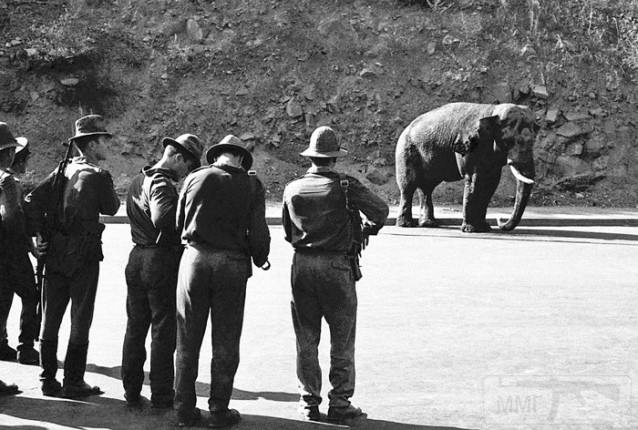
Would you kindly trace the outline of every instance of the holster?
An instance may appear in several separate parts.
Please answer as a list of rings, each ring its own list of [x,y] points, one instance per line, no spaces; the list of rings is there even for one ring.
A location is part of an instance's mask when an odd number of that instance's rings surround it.
[[[360,269],[359,260],[358,256],[351,256],[349,255],[348,257],[352,271],[354,278],[355,282],[360,280],[362,277],[362,273]]]
[[[67,234],[57,231],[51,237],[49,252],[47,256],[47,270],[53,271],[64,275],[68,277],[72,276],[89,261],[101,261],[103,257],[101,243],[101,231],[97,232],[87,232]]]

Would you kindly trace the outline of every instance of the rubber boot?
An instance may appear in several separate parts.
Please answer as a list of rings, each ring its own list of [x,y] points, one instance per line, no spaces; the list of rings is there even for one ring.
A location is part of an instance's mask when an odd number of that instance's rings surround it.
[[[88,385],[84,380],[88,349],[88,344],[80,345],[69,343],[64,365],[64,377],[62,393],[62,397],[69,398],[77,398],[86,397],[91,395],[102,394],[103,392],[99,387]]]
[[[57,366],[57,352],[58,344],[57,340],[42,340],[40,343],[40,363],[42,370],[40,377],[42,392],[44,396],[58,396],[62,388],[61,384],[56,380]]]

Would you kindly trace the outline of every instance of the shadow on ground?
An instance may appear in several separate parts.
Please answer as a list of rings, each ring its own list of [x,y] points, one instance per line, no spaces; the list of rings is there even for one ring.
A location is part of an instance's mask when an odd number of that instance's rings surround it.
[[[232,399],[237,400],[255,400],[262,399],[280,402],[297,402],[299,399],[299,395],[294,393],[264,391],[254,392],[233,388]],[[87,364],[87,372],[91,372],[121,380],[121,366],[108,367],[91,364]],[[210,389],[209,384],[201,382],[196,382],[196,396],[208,398]],[[145,371],[145,385],[149,385],[149,374]]]
[[[132,429],[130,428],[156,430],[175,427],[174,411],[159,411],[146,406],[141,409],[132,409],[125,406],[125,402],[105,397],[94,396],[84,401],[74,401],[58,399],[42,399],[18,396],[3,399],[0,403],[4,415],[14,419],[15,425],[5,426],[0,424],[0,428],[9,428],[13,430],[38,430],[48,428],[52,425],[81,429],[90,427],[117,430]],[[265,429],[292,430],[342,428],[349,427],[325,422],[314,423],[275,417],[256,415],[242,415],[242,421],[232,429],[240,430]],[[460,428],[406,424],[387,421],[370,419],[363,419],[350,423],[351,428],[378,430],[469,430]],[[203,418],[198,427],[207,427],[207,413],[203,413]]]
[[[638,242],[638,234],[599,232],[592,231],[543,228],[531,228],[519,227],[511,231],[502,231],[495,228],[490,232],[486,233],[463,233],[459,229],[444,226],[434,229],[416,227],[384,232],[383,234],[397,236],[412,236],[456,238],[460,239],[501,240],[527,240],[532,241],[555,242],[567,241],[571,243],[594,243],[612,245],[636,246],[632,243],[612,243],[615,241],[621,241]]]

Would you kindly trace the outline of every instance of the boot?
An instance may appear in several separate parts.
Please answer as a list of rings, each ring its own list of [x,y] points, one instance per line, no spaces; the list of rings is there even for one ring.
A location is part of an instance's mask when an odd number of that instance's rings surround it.
[[[37,351],[33,346],[33,344],[22,344],[18,346],[17,357],[19,363],[29,365],[38,365],[40,361],[39,355]]]
[[[69,343],[64,365],[64,381],[61,396],[67,398],[77,398],[86,397],[92,395],[102,394],[104,392],[97,386],[90,386],[84,380],[88,348],[88,344],[81,345]]]
[[[40,347],[41,351],[40,356],[40,362],[42,370],[40,376],[40,380],[42,384],[42,392],[44,396],[53,396],[55,397],[59,395],[62,387],[60,383],[56,380],[57,366],[57,350],[58,344],[57,339],[53,341],[45,340],[40,341]]]

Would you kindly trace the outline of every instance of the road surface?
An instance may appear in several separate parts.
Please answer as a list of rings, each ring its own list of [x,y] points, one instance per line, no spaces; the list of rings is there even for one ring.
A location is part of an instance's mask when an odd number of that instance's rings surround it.
[[[357,384],[353,402],[369,413],[367,420],[356,423],[357,428],[374,429],[546,429],[569,428],[587,429],[638,428],[638,409],[634,401],[638,376],[638,227],[526,227],[509,233],[463,234],[457,228],[407,229],[386,226],[378,237],[372,238],[362,260],[363,279],[358,283]],[[139,428],[156,429],[173,428],[173,412],[159,412],[148,407],[140,411],[126,409],[119,377],[122,342],[126,323],[124,269],[131,244],[127,225],[108,224],[104,237],[105,260],[102,269],[89,350],[87,381],[101,386],[107,393],[82,402],[45,398],[39,393],[38,368],[0,361],[0,379],[17,383],[24,392],[17,397],[0,399],[0,428]],[[272,226],[271,271],[256,270],[248,285],[241,359],[231,405],[245,416],[238,429],[325,429],[331,425],[297,422],[294,339],[289,310],[289,272],[292,253],[280,227]],[[209,378],[210,342],[208,331],[201,355],[198,383],[198,406],[206,411]],[[9,321],[10,344],[16,346],[19,303],[16,298]],[[328,337],[325,329],[320,351],[327,394]],[[65,345],[68,338],[68,319],[64,319],[60,344]],[[151,395],[146,384],[142,395]]]

